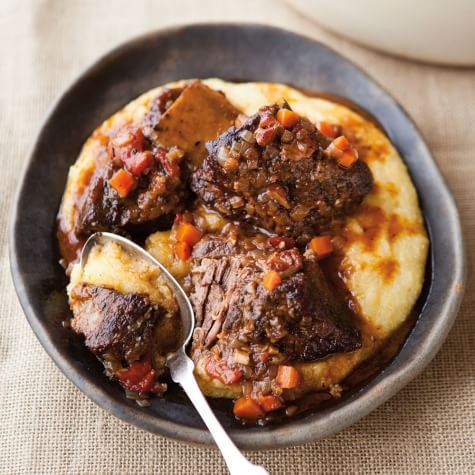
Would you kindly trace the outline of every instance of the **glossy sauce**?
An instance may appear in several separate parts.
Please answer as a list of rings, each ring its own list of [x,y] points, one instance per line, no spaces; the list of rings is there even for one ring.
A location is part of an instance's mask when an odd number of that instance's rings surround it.
[[[66,221],[65,217],[61,211],[57,215],[56,226],[56,236],[58,240],[60,253],[62,258],[62,262],[63,266],[69,269],[71,264],[79,261],[82,248],[88,237],[80,236],[70,226]],[[96,129],[88,141],[92,142],[92,147],[90,153],[94,154],[97,162],[98,157],[104,159],[104,155],[110,137]],[[88,185],[94,173],[94,169],[90,168],[84,171],[80,185],[72,197],[72,206],[77,214],[80,204],[84,190]],[[75,213],[74,220],[78,219]]]

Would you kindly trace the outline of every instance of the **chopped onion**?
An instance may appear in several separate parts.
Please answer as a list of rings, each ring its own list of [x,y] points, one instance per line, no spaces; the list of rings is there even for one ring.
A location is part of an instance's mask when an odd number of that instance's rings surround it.
[[[255,143],[256,140],[254,134],[248,130],[244,130],[240,132],[239,136],[245,141],[251,144]]]
[[[233,208],[239,208],[245,205],[243,198],[239,196],[234,196],[230,198],[230,203]]]
[[[236,363],[242,364],[244,365],[248,365],[250,361],[248,352],[245,351],[241,349],[236,349],[233,354],[234,359]]]
[[[133,139],[134,138],[132,134],[127,130],[123,131],[122,131],[115,136],[114,135],[113,141],[115,145],[120,147],[129,144]]]
[[[149,407],[151,406],[151,402],[147,399],[140,399],[136,400],[136,402],[140,407]]]
[[[242,391],[242,394],[245,396],[250,396],[252,392],[253,388],[252,383],[249,381],[244,382],[241,387]]]
[[[289,130],[285,129],[283,133],[282,132],[281,141],[284,143],[288,143],[292,142],[294,138],[294,134]]]
[[[285,411],[287,416],[291,416],[295,414],[297,412],[298,408],[297,406],[293,405],[292,406],[288,406]]]
[[[238,153],[236,154],[240,154],[242,146],[242,143],[238,141],[233,141],[231,147],[231,152]]]
[[[125,389],[125,394],[127,399],[136,400],[142,399],[141,398],[138,392],[127,389]]]
[[[229,150],[227,147],[223,146],[218,150],[217,159],[221,166],[225,166],[224,165],[227,161],[229,158]]]

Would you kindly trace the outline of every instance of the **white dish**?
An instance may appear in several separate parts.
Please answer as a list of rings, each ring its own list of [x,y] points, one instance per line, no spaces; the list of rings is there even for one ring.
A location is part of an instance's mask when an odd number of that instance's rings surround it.
[[[475,65],[475,0],[433,0],[429,1],[407,0],[342,0],[338,1],[328,0],[286,0],[299,11],[330,30],[370,47],[404,57],[434,63],[463,66]]]

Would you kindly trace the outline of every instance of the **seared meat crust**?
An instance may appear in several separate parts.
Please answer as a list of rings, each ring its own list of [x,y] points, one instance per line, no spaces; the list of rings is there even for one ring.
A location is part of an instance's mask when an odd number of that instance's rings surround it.
[[[359,332],[349,326],[348,309],[334,296],[318,264],[310,258],[303,258],[296,248],[277,252],[283,254],[277,257],[265,247],[261,239],[255,248],[249,240],[238,244],[220,237],[206,236],[195,248],[193,254],[191,299],[196,313],[197,325],[194,337],[194,351],[199,353],[203,348],[209,348],[216,342],[218,334],[224,332],[232,340],[234,336],[247,345],[267,343],[274,345],[292,361],[311,361],[333,353],[351,351],[360,347]],[[289,265],[290,275],[284,277],[281,284],[271,292],[265,290],[261,283],[265,272],[273,267],[276,260],[288,261],[289,251],[299,256],[292,259],[293,265]]]
[[[164,316],[165,312],[159,305],[151,303],[147,296],[139,294],[121,294],[111,289],[82,283],[74,287],[71,293],[71,305],[74,315],[70,325],[76,333],[84,335],[86,345],[97,357],[109,353],[109,360],[113,356],[116,360],[132,363],[148,352],[151,346],[155,327]]]
[[[240,127],[232,127],[218,139],[207,144],[208,155],[199,169],[193,174],[191,186],[205,204],[228,217],[245,221],[277,234],[298,237],[300,242],[305,242],[314,235],[327,230],[338,220],[347,215],[359,205],[372,186],[372,175],[367,165],[359,159],[349,168],[342,167],[324,152],[330,142],[307,120],[301,117],[291,129],[284,129],[275,118],[278,106],[264,107]],[[270,126],[264,130],[261,124],[271,122]]]

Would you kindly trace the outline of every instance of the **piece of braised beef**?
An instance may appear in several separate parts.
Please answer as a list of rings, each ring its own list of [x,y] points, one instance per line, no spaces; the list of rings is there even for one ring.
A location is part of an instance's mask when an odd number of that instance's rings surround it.
[[[79,202],[79,213],[76,229],[78,233],[83,235],[105,230],[118,231],[122,229],[131,230],[147,223],[160,224],[160,220],[166,223],[171,216],[182,208],[187,195],[181,164],[183,153],[176,149],[166,150],[162,147],[153,145],[144,135],[141,128],[127,128],[119,130],[110,140],[108,150],[108,159],[96,169],[85,192]],[[111,185],[111,180],[118,171],[126,169],[134,184],[124,197]]]
[[[349,309],[334,294],[314,257],[309,253],[303,255],[294,247],[273,249],[264,236],[236,240],[214,236],[207,236],[196,245],[193,251],[191,282],[193,290],[191,296],[196,315],[197,325],[194,336],[193,351],[195,358],[224,338],[228,343],[236,341],[245,346],[253,358],[253,345],[261,352],[263,345],[269,344],[280,351],[287,361],[312,361],[334,353],[351,351],[360,347],[360,336],[358,331],[350,325]],[[278,271],[282,279],[280,284],[270,292],[263,285],[264,275],[270,271]]]
[[[291,126],[284,127],[276,118],[280,106],[275,105],[265,107],[239,127],[232,127],[218,139],[207,144],[208,154],[202,165],[192,176],[192,188],[206,205],[231,218],[247,221],[271,232],[298,238],[301,243],[305,242],[314,235],[326,230],[357,207],[372,187],[372,175],[367,165],[361,160],[356,160],[349,166],[343,166],[326,151],[330,143],[329,139],[321,134],[307,119],[299,117]]]
[[[152,303],[145,294],[122,294],[112,289],[81,283],[72,288],[70,303],[74,316],[71,321],[71,327],[75,332],[84,336],[86,347],[102,361],[109,376],[120,380],[127,389],[142,393],[163,393],[166,387],[156,379],[165,371],[165,357],[168,351],[174,351],[179,343],[180,328],[178,317],[156,303]]]

